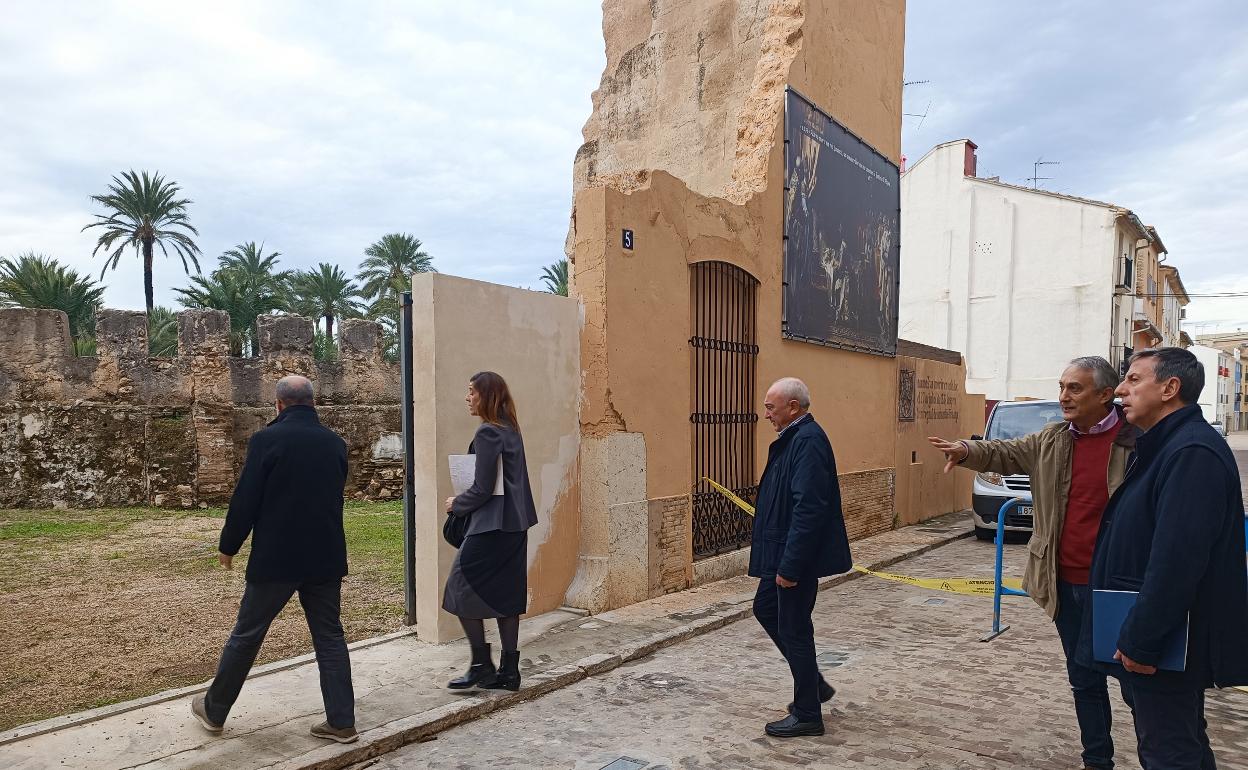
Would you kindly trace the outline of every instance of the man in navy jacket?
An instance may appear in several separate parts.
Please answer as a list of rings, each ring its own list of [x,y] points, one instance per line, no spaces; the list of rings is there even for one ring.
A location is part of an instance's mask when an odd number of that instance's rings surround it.
[[[1116,663],[1093,662],[1090,641],[1080,645],[1081,660],[1119,678],[1134,717],[1141,765],[1145,769],[1215,768],[1204,719],[1204,690],[1210,687],[1248,684],[1248,575],[1245,568],[1244,509],[1236,462],[1224,439],[1204,419],[1197,401],[1204,384],[1203,368],[1192,353],[1179,348],[1161,348],[1135,353],[1125,380],[1118,389],[1128,421],[1144,430],[1123,482],[1106,507],[1094,556],[1090,588],[1139,592],[1117,638]],[[1165,636],[1188,623],[1188,647],[1184,671],[1158,670]],[[1084,627],[1092,622],[1090,604]]]
[[[796,378],[784,378],[772,385],[765,398],[766,417],[780,435],[770,446],[767,464],[760,482],[753,528],[749,575],[761,578],[753,607],[753,613],[788,662],[794,681],[794,699],[787,718],[766,725],[767,734],[777,737],[824,734],[820,703],[831,699],[835,691],[821,676],[816,661],[812,616],[820,577],[846,572],[853,567],[844,523],[834,456],[826,434],[809,413],[810,399],[808,387]]]

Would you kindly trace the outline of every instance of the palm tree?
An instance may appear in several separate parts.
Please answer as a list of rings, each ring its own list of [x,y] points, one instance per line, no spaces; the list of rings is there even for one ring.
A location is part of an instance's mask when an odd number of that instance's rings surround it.
[[[410,288],[410,277],[411,273],[435,272],[431,257],[421,250],[422,242],[410,234],[402,233],[392,233],[384,236],[365,250],[365,256],[356,279],[361,282],[363,297],[374,300],[390,297],[397,298],[400,293]]]
[[[545,292],[568,297],[568,260],[564,257],[551,265],[543,267],[541,279],[546,285]]]
[[[277,262],[282,253],[274,251],[264,255],[264,243],[257,244],[253,241],[241,243],[219,256],[219,270],[232,270],[244,276],[258,287],[271,288],[275,291],[283,287],[286,281],[293,275],[291,271],[276,271]]]
[[[424,272],[436,272],[431,257],[421,250],[421,241],[410,234],[392,233],[384,236],[367,248],[356,279],[362,283],[361,295],[372,301],[366,316],[378,322],[382,328],[383,354],[387,360],[398,360],[399,299],[401,292],[410,289],[410,274]]]
[[[297,272],[291,282],[292,301],[289,306],[293,311],[309,317],[325,319],[324,334],[332,346],[335,318],[359,317],[363,311],[363,304],[356,299],[359,295],[359,289],[337,265],[320,263],[316,270]]]
[[[265,256],[263,243],[257,245],[254,241],[239,244],[219,257],[219,264],[217,272],[228,271],[232,272],[249,295],[253,297],[257,304],[276,304],[275,309],[287,309],[290,282],[294,274],[290,271],[278,271],[276,267],[280,252],[272,252]],[[253,316],[250,334],[253,355],[259,355],[258,321]]]
[[[148,327],[149,355],[156,357],[171,357],[176,355],[178,338],[177,331],[177,315],[170,309],[163,306],[157,306],[147,313]]]
[[[188,259],[199,273],[198,257],[200,250],[188,233],[198,235],[197,230],[190,224],[186,210],[190,200],[177,197],[182,192],[178,184],[166,180],[158,173],[150,175],[145,171],[140,175],[131,170],[113,178],[107,194],[90,196],[112,212],[106,215],[96,214],[97,221],[82,228],[101,227],[105,230],[99,237],[92,257],[102,249],[107,253],[100,280],[109,268],[115,269],[126,246],[133,246],[137,255],[141,251],[143,260],[146,308],[149,313],[154,308],[152,268],[155,245],[159,245],[164,255],[168,257],[168,248],[172,248],[181,259],[185,273],[189,274]]]
[[[43,255],[28,252],[13,259],[0,259],[0,306],[54,309],[66,312],[76,355],[91,355],[94,351],[94,327],[96,310],[100,307],[104,288],[88,278],[80,276],[74,271]]]

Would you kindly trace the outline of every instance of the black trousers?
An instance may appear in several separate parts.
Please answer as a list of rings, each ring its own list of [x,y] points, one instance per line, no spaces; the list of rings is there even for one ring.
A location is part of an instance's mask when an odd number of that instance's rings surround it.
[[[355,727],[354,699],[348,650],[340,620],[341,579],[312,583],[247,583],[240,606],[237,622],[224,647],[216,675],[207,692],[205,706],[209,720],[223,725],[238,696],[272,622],[297,591],[313,640],[327,720],[330,726],[339,729]]]
[[[794,681],[793,714],[802,721],[822,722],[818,689],[822,678],[817,666],[812,615],[818,591],[818,580],[813,578],[799,580],[796,586],[789,588],[780,588],[772,576],[761,578],[753,606],[753,613],[788,663]]]
[[[1125,677],[1121,682],[1122,695],[1130,708],[1134,719],[1139,759],[1143,770],[1216,770],[1216,763],[1207,734],[1207,724],[1204,714],[1204,690],[1172,692],[1151,690],[1141,687],[1133,687]]]
[[[1113,767],[1114,745],[1111,736],[1112,713],[1106,674],[1079,664],[1075,655],[1083,630],[1084,607],[1091,600],[1088,586],[1058,581],[1058,612],[1055,623],[1066,657],[1068,680],[1071,687],[1083,750],[1082,761],[1087,768],[1107,769]]]

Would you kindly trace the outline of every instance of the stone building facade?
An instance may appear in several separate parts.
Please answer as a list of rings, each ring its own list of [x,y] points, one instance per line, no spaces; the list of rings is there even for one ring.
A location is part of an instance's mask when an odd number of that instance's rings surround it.
[[[297,372],[314,380],[322,421],[346,439],[351,453],[347,497],[389,499],[401,495],[402,473],[398,367],[382,359],[379,327],[371,321],[347,320],[341,325],[339,361],[314,361],[312,320],[291,315],[259,317],[261,358],[229,357],[229,318],[222,311],[188,310],[178,315],[178,354],[171,358],[149,357],[145,313],[102,309],[97,316],[97,355],[74,356],[64,312],[50,310],[0,309],[0,480],[0,507],[97,507],[143,505],[185,508],[227,504],[251,434],[274,417],[274,389],[279,377]]]

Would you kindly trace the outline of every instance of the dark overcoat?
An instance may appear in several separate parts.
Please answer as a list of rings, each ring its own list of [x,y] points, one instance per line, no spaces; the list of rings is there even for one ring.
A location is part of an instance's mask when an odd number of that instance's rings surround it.
[[[1245,565],[1244,508],[1237,467],[1226,441],[1203,418],[1199,405],[1188,405],[1164,418],[1137,439],[1136,453],[1122,482],[1105,509],[1093,559],[1091,588],[1140,592],[1121,630],[1117,649],[1139,663],[1154,665],[1162,653],[1162,639],[1190,615],[1188,655],[1185,672],[1158,671],[1155,675],[1134,675],[1118,665],[1093,662],[1091,647],[1092,603],[1088,603],[1078,659],[1107,673],[1128,679],[1132,687],[1177,690],[1248,684],[1248,576]]]
[[[341,578],[347,574],[347,557],[343,518],[343,493],[348,470],[347,447],[342,438],[321,424],[313,406],[288,406],[268,426],[253,434],[248,443],[246,459],[234,491],[219,542],[219,550],[229,556],[237,553],[250,533],[253,540],[245,578],[252,582],[285,582],[296,583]]]

